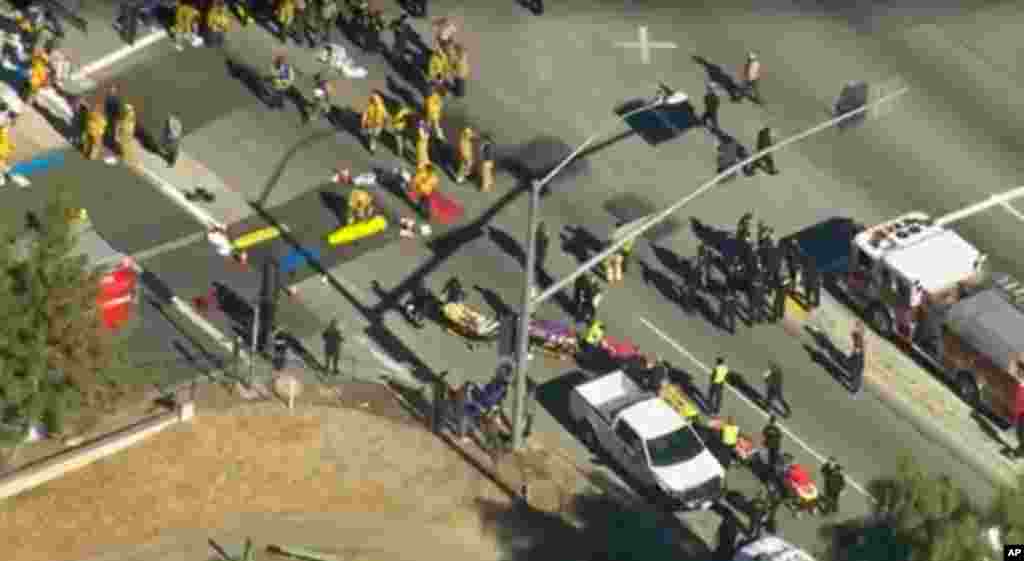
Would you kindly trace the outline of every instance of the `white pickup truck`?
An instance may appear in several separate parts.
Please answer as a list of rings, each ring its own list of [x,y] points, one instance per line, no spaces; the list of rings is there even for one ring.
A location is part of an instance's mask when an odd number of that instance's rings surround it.
[[[663,400],[651,393],[644,391],[622,371],[617,371],[575,387],[570,396],[570,413],[580,436],[591,449],[605,451],[642,485],[658,489],[686,509],[707,509],[720,497],[724,489],[724,469],[687,421]]]

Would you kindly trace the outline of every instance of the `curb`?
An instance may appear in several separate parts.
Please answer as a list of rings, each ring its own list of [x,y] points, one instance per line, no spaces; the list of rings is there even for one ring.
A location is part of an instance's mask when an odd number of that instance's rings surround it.
[[[947,395],[950,391],[929,372],[918,365],[890,341],[882,339],[869,328],[866,332],[869,348],[879,349],[873,353],[869,352],[864,377],[864,385],[889,409],[910,423],[922,436],[952,452],[961,461],[982,474],[995,486],[1016,485],[1020,469],[997,452],[969,444],[976,439],[962,430],[963,419],[955,419],[956,427],[946,423],[942,419],[953,411],[945,402],[958,397]],[[805,332],[806,326],[814,327],[831,340],[835,341],[834,329],[821,326],[843,322],[852,324],[859,318],[829,294],[822,292],[821,306],[809,313],[794,302],[797,312],[791,316],[787,301],[787,314],[782,326],[787,333],[813,345],[814,341]],[[901,364],[891,364],[882,353],[894,356]],[[902,374],[907,383],[889,382]],[[828,320],[826,316],[842,319]],[[844,350],[847,345],[838,345]]]

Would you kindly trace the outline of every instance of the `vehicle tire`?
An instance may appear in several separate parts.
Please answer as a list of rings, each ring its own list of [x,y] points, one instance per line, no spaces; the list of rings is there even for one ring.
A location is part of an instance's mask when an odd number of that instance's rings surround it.
[[[578,423],[578,433],[581,440],[591,451],[596,453],[600,451],[600,449],[596,434],[590,424],[584,420],[580,420]]]
[[[980,404],[980,394],[976,382],[969,372],[961,371],[956,376],[957,391],[965,402],[972,408],[977,408]]]
[[[893,321],[887,310],[881,304],[874,304],[868,308],[867,313],[870,322],[872,326],[881,337],[888,339],[892,337],[893,333]]]

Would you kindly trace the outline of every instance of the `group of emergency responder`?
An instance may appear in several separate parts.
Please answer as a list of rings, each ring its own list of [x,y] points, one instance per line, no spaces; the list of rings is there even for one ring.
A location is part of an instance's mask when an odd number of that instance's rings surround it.
[[[642,387],[657,394],[694,426],[711,426],[694,399],[686,395],[679,385],[672,382],[668,363],[660,357],[653,359],[648,358],[639,368],[631,371]],[[764,452],[763,458],[769,468],[767,483],[768,497],[752,516],[755,522],[784,501],[785,491],[780,481],[776,481],[771,475],[782,471],[774,468],[794,464],[793,456],[782,451],[784,433],[775,414],[770,414],[768,423],[761,430],[761,446]],[[834,514],[838,512],[840,497],[847,485],[842,467],[833,456],[820,467],[825,491],[814,505],[813,511],[823,514]],[[714,423],[718,441],[711,443],[724,467],[729,468],[735,459],[743,459],[739,451],[741,433],[735,417],[727,416]],[[719,357],[711,373],[711,379],[705,402],[706,412],[713,417],[719,415],[724,388],[730,377],[730,371],[723,358]],[[774,363],[764,375],[766,382],[766,394],[763,404],[767,407],[773,399],[781,399],[781,369]],[[797,510],[795,514],[798,518],[803,511]]]
[[[690,267],[692,274],[687,276],[683,300],[694,300],[697,288],[716,289],[719,302],[717,318],[718,325],[730,333],[735,332],[739,310],[738,301],[741,294],[745,297],[747,322],[778,321],[784,316],[786,297],[798,298],[809,308],[816,307],[820,301],[821,276],[813,257],[802,252],[791,238],[776,242],[773,229],[762,222],[757,222],[756,235],[753,228],[754,214],[749,212],[740,217],[733,238],[735,249],[716,248],[702,239],[695,264]],[[724,273],[724,280],[716,285],[709,283],[711,271],[716,267]]]

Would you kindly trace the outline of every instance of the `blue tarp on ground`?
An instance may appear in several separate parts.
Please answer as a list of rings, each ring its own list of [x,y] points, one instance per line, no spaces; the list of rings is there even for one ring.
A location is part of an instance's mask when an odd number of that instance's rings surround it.
[[[50,168],[59,166],[63,164],[65,160],[65,152],[62,148],[57,150],[51,150],[26,161],[19,162],[13,165],[10,171],[11,175],[19,175],[26,176],[46,170]]]

